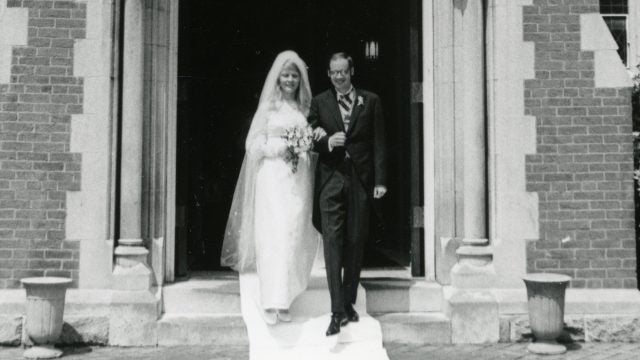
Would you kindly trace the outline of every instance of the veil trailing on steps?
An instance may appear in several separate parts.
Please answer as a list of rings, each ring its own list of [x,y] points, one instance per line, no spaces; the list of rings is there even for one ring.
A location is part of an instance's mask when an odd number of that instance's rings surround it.
[[[284,103],[278,81],[280,73],[287,64],[295,64],[300,72],[300,82],[296,99],[300,110],[304,116],[308,115],[311,99],[311,93],[306,64],[294,51],[284,51],[277,56],[266,78],[260,98],[258,108],[253,118],[245,144],[245,154],[233,197],[225,232],[220,261],[222,266],[228,266],[241,273],[255,270],[256,259],[254,238],[255,198],[256,179],[258,170],[266,151],[265,147],[267,140],[267,113],[280,107]]]

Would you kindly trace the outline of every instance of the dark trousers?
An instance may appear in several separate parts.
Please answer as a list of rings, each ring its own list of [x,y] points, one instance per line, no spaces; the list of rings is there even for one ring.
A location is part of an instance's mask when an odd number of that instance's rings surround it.
[[[368,237],[370,214],[369,195],[358,178],[349,159],[345,159],[343,166],[335,172],[322,189],[319,201],[323,234],[324,253],[327,277],[331,300],[331,312],[344,312],[346,303],[355,304],[359,282],[365,241]]]

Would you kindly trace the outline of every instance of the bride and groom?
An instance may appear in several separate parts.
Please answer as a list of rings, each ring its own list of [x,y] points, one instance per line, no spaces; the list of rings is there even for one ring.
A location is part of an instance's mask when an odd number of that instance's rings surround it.
[[[260,303],[265,321],[271,325],[292,320],[288,309],[295,298],[306,289],[316,254],[318,241],[322,238],[327,279],[330,295],[332,316],[326,333],[327,337],[339,333],[342,326],[360,319],[354,307],[360,276],[364,245],[369,235],[372,200],[386,194],[385,179],[386,164],[385,133],[380,99],[376,94],[354,87],[351,81],[354,71],[353,59],[345,53],[336,53],[330,58],[328,72],[333,87],[312,99],[306,64],[294,51],[284,51],[277,56],[267,76],[246,141],[246,151],[230,210],[222,251],[221,264],[240,272],[257,272],[260,290]],[[304,145],[312,139],[314,153],[308,151]]]

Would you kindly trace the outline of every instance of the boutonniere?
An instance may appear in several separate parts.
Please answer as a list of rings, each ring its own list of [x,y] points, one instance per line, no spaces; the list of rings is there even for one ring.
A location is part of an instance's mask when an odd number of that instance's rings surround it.
[[[364,105],[364,100],[362,96],[359,96],[357,97],[358,103],[357,102],[358,106],[360,106]]]

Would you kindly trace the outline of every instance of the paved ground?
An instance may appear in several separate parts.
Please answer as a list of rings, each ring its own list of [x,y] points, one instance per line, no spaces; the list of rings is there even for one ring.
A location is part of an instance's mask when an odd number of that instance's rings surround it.
[[[570,346],[569,350],[565,355],[543,357],[527,353],[525,344],[460,345],[456,346],[446,345],[413,346],[389,343],[386,347],[391,360],[463,360],[467,359],[480,360],[513,359],[525,360],[540,359],[550,360],[561,359],[624,360],[640,358],[640,344],[604,343],[577,343]],[[187,347],[151,348],[113,348],[101,347],[67,348],[63,359],[77,360],[81,359],[94,360],[116,359],[121,360],[217,360],[242,360],[248,358],[248,350],[243,347],[226,347],[226,348],[191,346]],[[0,360],[22,359],[22,348],[0,348]]]

